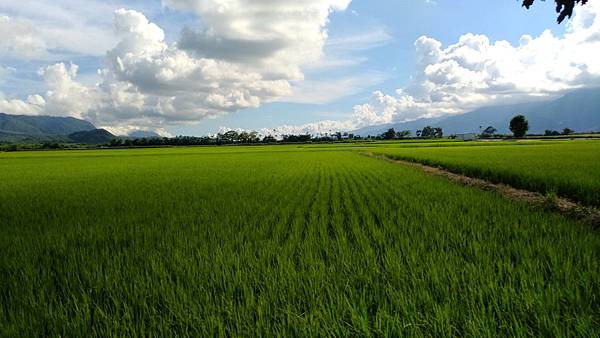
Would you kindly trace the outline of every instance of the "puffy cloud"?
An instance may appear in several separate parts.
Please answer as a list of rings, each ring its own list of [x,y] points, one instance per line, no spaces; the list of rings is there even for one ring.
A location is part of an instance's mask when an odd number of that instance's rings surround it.
[[[44,97],[37,94],[28,96],[26,100],[13,99],[9,99],[0,100],[0,111],[12,114],[25,115],[37,115],[44,114],[60,116],[71,116],[81,118],[83,113],[90,109],[96,102],[95,91],[80,84],[75,80],[77,74],[78,66],[71,64],[69,67],[62,63],[59,63],[40,70],[39,75],[43,77],[47,90]]]
[[[33,26],[27,22],[5,16],[0,16],[0,36],[3,36],[0,40],[0,56],[6,56],[16,58],[29,58],[41,56],[46,52],[46,46],[44,41],[39,36],[39,34]]]
[[[41,113],[72,116],[85,118],[102,127],[111,127],[115,130],[137,127],[163,128],[169,125],[196,121],[246,108],[255,108],[262,104],[291,94],[290,81],[302,79],[301,65],[319,59],[326,36],[325,28],[330,11],[344,9],[351,0],[306,0],[293,3],[287,2],[221,1],[166,1],[165,5],[182,10],[193,10],[201,17],[204,29],[201,33],[185,28],[178,43],[167,43],[163,30],[138,11],[119,9],[114,13],[114,28],[119,40],[115,47],[107,51],[100,72],[101,83],[91,86],[84,86],[76,80],[77,66],[59,63],[39,71],[48,89],[44,96],[45,104],[36,105],[28,100],[5,100],[3,109],[7,111],[25,111],[30,114]]]
[[[139,12],[121,9],[115,13],[115,25],[121,39],[118,45],[107,53],[103,73],[105,80],[114,83],[125,83],[131,85],[129,91],[145,96],[140,98],[145,102],[140,107],[141,113],[161,118],[169,122],[192,121],[244,108],[257,107],[263,102],[289,93],[288,79],[284,77],[267,77],[258,70],[252,70],[235,63],[216,59],[192,56],[187,52],[165,42],[162,29],[147,20],[145,16]],[[123,116],[114,116],[116,120]]]
[[[4,99],[0,98],[0,111],[5,113],[17,115],[41,115],[44,111],[45,105],[45,101],[43,97],[39,95],[30,95],[26,100],[12,99]]]
[[[320,58],[327,35],[325,28],[331,10],[345,10],[351,0],[308,0],[290,1],[282,0],[266,1],[244,0],[162,0],[165,5],[174,8],[193,11],[200,17],[204,26],[202,30],[197,32],[190,29],[185,30],[179,43],[180,47],[198,56],[242,63],[246,67],[251,66],[266,77],[283,78],[293,80],[302,79],[303,75],[300,69],[300,65],[316,61]]]
[[[562,37],[554,36],[549,30],[536,37],[524,35],[517,46],[505,41],[490,42],[489,38],[483,35],[467,34],[462,36],[457,43],[444,48],[438,40],[423,36],[416,41],[417,71],[413,84],[399,91],[384,109],[394,109],[393,120],[406,120],[427,116],[460,113],[481,105],[489,105],[500,102],[511,102],[529,100],[533,98],[555,96],[575,88],[600,85],[600,59],[594,56],[600,54],[600,4],[592,3],[579,8],[569,25],[568,32]]]
[[[45,100],[46,102],[45,110],[47,114],[54,115],[64,115],[82,118],[83,114],[97,104],[97,94],[94,90],[82,85],[76,81],[78,66],[73,64],[67,66],[63,63],[48,66],[48,67],[38,72],[44,79],[45,84],[48,89]]]

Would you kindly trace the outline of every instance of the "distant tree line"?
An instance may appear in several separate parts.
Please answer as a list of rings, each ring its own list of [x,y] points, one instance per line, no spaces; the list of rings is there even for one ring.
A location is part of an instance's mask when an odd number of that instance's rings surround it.
[[[98,145],[87,145],[83,144],[63,143],[54,142],[32,143],[0,143],[0,152],[32,151],[37,150],[62,150],[85,149],[94,149],[98,147]]]
[[[232,130],[223,133],[219,133],[215,135],[198,137],[190,136],[162,137],[136,138],[116,138],[110,141],[109,146],[114,147],[132,147],[155,146],[183,146],[206,145],[224,145],[247,144],[295,143],[326,142],[357,140],[361,140],[362,138],[353,134],[345,133],[320,134],[315,136],[308,134],[290,135],[272,135],[260,136],[258,132],[254,131],[249,132]]]
[[[442,128],[436,127],[427,126],[421,130],[417,130],[417,137],[428,138],[442,138],[443,136],[443,132]]]
[[[509,124],[509,128],[513,134],[514,137],[519,138],[525,137],[529,129],[529,123],[526,117],[519,114],[512,118]],[[416,138],[444,138],[443,128],[427,126],[424,128],[416,131]],[[395,139],[405,139],[411,137],[411,131],[407,130],[396,132],[394,128],[387,129],[387,131],[380,135],[374,138],[379,139],[390,140]],[[506,137],[506,135],[498,134],[498,130],[492,126],[488,126],[480,132],[479,136],[482,138],[491,138]],[[575,131],[569,128],[564,128],[562,132],[551,130],[546,130],[544,136],[563,136],[575,134]],[[450,135],[450,138],[455,138],[455,135]]]
[[[382,139],[388,140],[395,139],[403,139],[408,138],[412,135],[410,130],[405,130],[396,132],[394,128],[391,128],[379,136]]]
[[[492,126],[488,126],[482,131],[481,136],[483,138],[491,138],[497,136],[497,130],[496,128]]]
[[[529,129],[529,123],[527,119],[524,115],[519,114],[510,119],[509,128],[515,138],[521,138],[526,136]],[[444,136],[443,128],[427,126],[422,129],[416,131],[416,138],[443,138]],[[375,139],[382,139],[386,140],[411,138],[411,130],[405,130],[396,132],[394,128],[390,128],[382,134],[375,137]],[[498,134],[498,130],[492,126],[488,126],[480,132],[479,137],[484,138],[499,138],[506,137],[506,135]],[[564,128],[562,132],[551,130],[546,130],[544,136],[563,136],[575,134],[575,131],[569,128]],[[449,138],[455,138],[457,135],[450,135]],[[371,135],[366,138],[371,139]]]
[[[566,136],[571,135],[575,133],[575,131],[569,128],[564,128],[562,132],[561,132],[554,130],[545,130],[544,136]]]
[[[441,138],[444,136],[442,128],[436,127],[427,126],[422,129],[416,131],[416,138]],[[387,140],[396,139],[406,139],[411,138],[412,131],[408,130],[397,131],[396,132],[394,128],[391,128],[376,138]]]
[[[350,133],[335,132],[315,135],[307,134],[266,135],[262,137],[257,131],[238,131],[232,130],[214,135],[198,137],[190,136],[135,138],[115,138],[107,145],[111,147],[143,147],[166,146],[189,146],[204,145],[208,146],[221,145],[250,144],[302,143],[338,142],[368,140],[397,140],[413,138],[411,130],[396,131],[393,127],[381,134],[373,136],[369,135],[364,137]],[[510,120],[509,128],[515,137],[520,138],[524,137],[529,129],[529,123],[524,115],[518,115]],[[416,138],[423,139],[438,139],[444,137],[443,128],[427,126],[416,131]],[[497,133],[497,129],[491,125],[482,130],[479,136],[483,138],[489,138],[506,137]],[[572,135],[574,131],[566,127],[562,132],[546,130],[545,136]],[[45,149],[57,148],[58,145],[44,145]]]
[[[160,137],[132,138],[113,138],[107,146],[114,147],[143,147],[166,146],[224,145],[247,144],[297,143],[338,142],[368,140],[381,140],[404,139],[411,138],[412,131],[408,130],[404,130],[396,132],[393,127],[382,134],[374,136],[369,135],[365,137],[345,132],[338,132],[313,135],[309,134],[298,134],[272,135],[260,136],[259,132],[253,131],[249,132],[232,130],[214,135],[198,137],[192,136]],[[422,138],[443,138],[443,133],[442,128],[427,126],[417,132],[417,137]]]

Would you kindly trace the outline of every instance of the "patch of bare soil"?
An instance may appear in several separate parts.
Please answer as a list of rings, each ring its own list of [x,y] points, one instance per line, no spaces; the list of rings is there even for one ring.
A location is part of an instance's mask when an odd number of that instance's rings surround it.
[[[497,192],[508,198],[558,212],[569,217],[573,218],[596,227],[600,227],[600,210],[592,207],[584,206],[566,198],[553,195],[546,196],[537,192],[520,189],[504,184],[498,184],[485,180],[457,174],[441,168],[408,161],[393,159],[383,155],[376,155],[370,152],[363,152],[362,155],[376,158],[408,167],[414,168],[429,174],[444,177],[451,181],[464,185]]]

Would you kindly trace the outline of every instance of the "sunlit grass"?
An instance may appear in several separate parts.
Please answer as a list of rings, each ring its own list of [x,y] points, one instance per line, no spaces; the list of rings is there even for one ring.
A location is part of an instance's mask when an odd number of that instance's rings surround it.
[[[590,205],[600,206],[600,141],[562,141],[549,144],[542,142],[515,145],[478,142],[487,146],[474,147],[472,143],[464,146],[407,148],[398,146],[372,148],[375,153],[385,154],[392,158],[408,160],[446,168],[452,171],[470,176],[483,178],[497,182],[507,183],[518,187],[545,193],[553,192]]]
[[[349,150],[306,150],[292,147],[205,148],[0,154],[0,336],[215,336],[367,336],[371,335],[462,336],[596,336],[600,331],[600,237],[595,230],[562,217],[510,201],[493,193],[462,187],[413,170],[363,156]]]

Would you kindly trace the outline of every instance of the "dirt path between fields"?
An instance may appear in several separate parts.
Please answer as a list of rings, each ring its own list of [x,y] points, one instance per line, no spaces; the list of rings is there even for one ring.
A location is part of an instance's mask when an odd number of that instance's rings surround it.
[[[540,193],[516,188],[502,183],[495,183],[485,180],[454,173],[442,168],[430,166],[415,162],[393,159],[383,155],[379,155],[368,152],[361,152],[362,155],[379,159],[404,166],[414,168],[429,174],[444,177],[453,182],[490,191],[495,191],[508,198],[523,202],[557,212],[591,225],[600,229],[600,210],[595,208],[582,205],[563,197],[555,196],[546,196]]]

